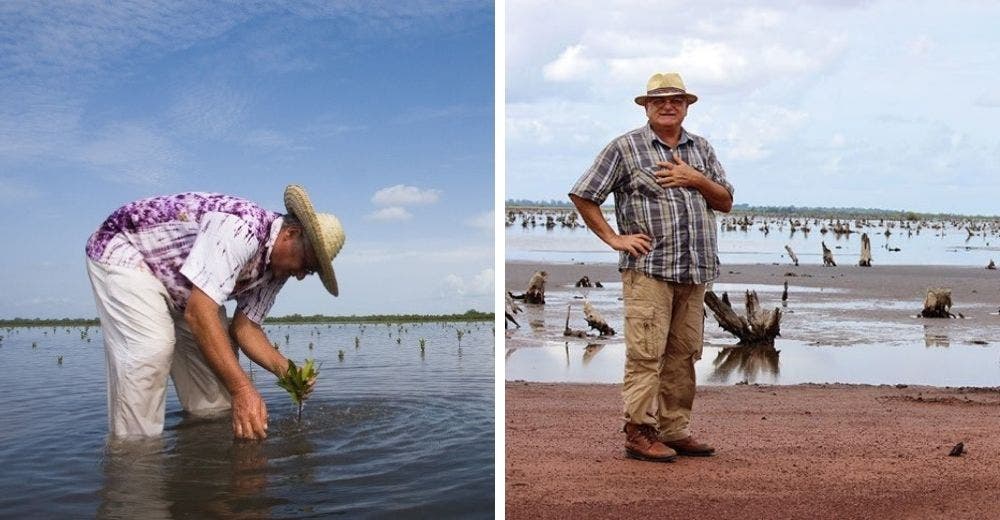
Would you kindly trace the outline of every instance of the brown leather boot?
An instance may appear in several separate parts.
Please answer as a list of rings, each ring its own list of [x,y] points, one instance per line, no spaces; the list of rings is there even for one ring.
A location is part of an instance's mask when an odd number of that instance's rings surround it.
[[[672,462],[676,457],[676,452],[657,439],[657,435],[653,426],[644,424],[627,423],[624,428],[626,436],[625,450],[628,457],[636,459],[657,462]]]
[[[686,438],[674,441],[664,441],[664,445],[674,450],[680,455],[685,456],[712,456],[716,450],[707,444],[696,441],[691,435]]]

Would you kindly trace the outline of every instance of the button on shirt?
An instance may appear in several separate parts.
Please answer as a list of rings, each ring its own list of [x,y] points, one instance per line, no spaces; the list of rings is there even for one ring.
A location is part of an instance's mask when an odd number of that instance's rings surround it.
[[[196,286],[220,305],[227,299],[237,300],[237,311],[260,325],[288,277],[275,277],[268,268],[270,254],[283,220],[280,214],[267,210],[248,200],[227,195],[204,193],[183,193],[144,199],[127,204],[114,212],[89,239],[86,249],[89,259],[100,263],[143,270],[152,274],[163,283],[176,310],[183,311],[190,296],[192,286]]]
[[[682,283],[706,283],[718,277],[717,232],[714,213],[698,190],[684,187],[663,188],[656,183],[654,172],[661,169],[656,163],[671,160],[673,152],[678,153],[683,161],[732,193],[734,189],[726,179],[724,170],[707,140],[682,129],[677,147],[672,150],[647,125],[616,138],[600,152],[594,163],[574,185],[569,193],[601,205],[610,193],[615,195],[615,209],[618,232],[623,235],[643,233],[652,238],[652,252],[637,258],[620,251],[619,270],[636,269],[658,279]]]

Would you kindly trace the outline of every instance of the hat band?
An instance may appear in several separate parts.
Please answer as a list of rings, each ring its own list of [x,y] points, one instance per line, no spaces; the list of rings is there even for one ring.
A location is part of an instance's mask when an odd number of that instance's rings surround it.
[[[664,87],[648,91],[647,96],[659,95],[660,94],[686,94],[685,90],[674,87]]]

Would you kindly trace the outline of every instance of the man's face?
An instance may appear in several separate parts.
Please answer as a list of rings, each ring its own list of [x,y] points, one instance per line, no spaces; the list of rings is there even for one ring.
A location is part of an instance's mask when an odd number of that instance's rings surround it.
[[[300,280],[309,275],[316,273],[319,269],[317,261],[311,247],[307,244],[301,228],[295,227],[288,227],[281,230],[272,250],[269,268],[277,277],[293,276]]]
[[[682,96],[672,96],[670,97],[655,97],[647,98],[645,107],[647,116],[651,124],[655,127],[671,127],[680,126],[686,116],[687,108],[687,100]]]

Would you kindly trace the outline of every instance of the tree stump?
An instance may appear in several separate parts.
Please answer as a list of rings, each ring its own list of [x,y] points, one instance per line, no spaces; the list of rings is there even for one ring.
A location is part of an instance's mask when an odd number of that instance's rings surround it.
[[[564,336],[573,337],[586,338],[586,332],[581,330],[581,331],[571,329],[569,325],[571,305],[567,305],[567,313],[564,330]]]
[[[786,245],[785,248],[788,253],[790,258],[795,266],[798,266],[799,264],[798,258],[790,246],[791,245]]]
[[[601,336],[611,336],[615,335],[615,330],[609,326],[603,317],[593,306],[590,301],[584,301],[584,310],[585,318],[589,326],[599,332]]]
[[[833,258],[832,251],[825,246],[825,242],[821,242],[823,253],[823,266],[837,266]]]
[[[705,295],[705,303],[714,314],[719,324],[723,329],[737,337],[740,345],[773,345],[775,336],[780,335],[780,326],[781,312],[778,307],[771,311],[761,311],[758,297],[755,291],[746,291],[746,317],[737,315],[731,306],[727,304],[712,291],[707,291]]]
[[[861,251],[859,263],[859,266],[867,267],[871,266],[871,249],[869,237],[866,233],[863,233],[861,239]]]
[[[515,302],[513,296],[510,292],[507,292],[505,299],[505,329],[508,321],[514,324],[517,328],[521,327],[514,317],[519,312],[522,310]]]
[[[951,292],[951,288],[930,288],[928,291],[924,301],[921,316],[925,318],[954,318],[955,316],[949,312],[952,305]]]
[[[518,295],[512,295],[512,299],[518,299],[523,300],[527,303],[532,304],[545,304],[544,296],[545,288],[545,284],[547,273],[546,271],[536,271],[532,276],[529,281],[528,287],[525,293]]]

